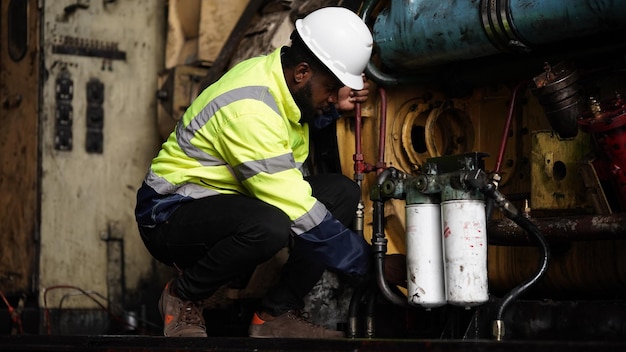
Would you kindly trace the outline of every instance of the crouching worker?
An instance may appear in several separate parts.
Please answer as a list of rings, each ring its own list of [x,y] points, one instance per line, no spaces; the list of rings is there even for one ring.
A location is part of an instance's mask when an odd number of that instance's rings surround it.
[[[303,176],[302,167],[309,154],[309,125],[316,123],[322,111],[352,109],[355,103],[366,101],[368,92],[362,73],[371,55],[372,37],[367,27],[356,14],[345,8],[330,7],[317,10],[296,22],[290,46],[279,48],[269,55],[252,58],[238,64],[202,92],[190,106],[153,161],[137,195],[136,218],[145,246],[157,260],[180,269],[181,274],[166,285],[159,302],[166,336],[207,336],[199,300],[208,299],[220,287],[268,260],[284,247],[290,245],[290,254],[277,285],[266,294],[253,318],[248,332],[251,337],[337,338],[344,333],[309,323],[297,313],[305,305],[303,300],[327,268],[357,278],[366,275],[369,269],[370,248],[362,237],[349,229],[360,195],[359,187],[347,177],[337,174]]]

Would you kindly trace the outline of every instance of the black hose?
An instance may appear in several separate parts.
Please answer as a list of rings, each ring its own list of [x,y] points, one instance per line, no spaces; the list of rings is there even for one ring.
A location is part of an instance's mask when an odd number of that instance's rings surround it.
[[[543,253],[542,257],[540,261],[540,266],[535,275],[531,278],[516,287],[507,294],[501,301],[497,314],[496,319],[501,321],[504,311],[508,305],[508,304],[543,277],[547,270],[550,257],[550,252],[548,244],[540,230],[527,218],[521,215],[519,215],[509,218],[512,220],[522,228],[536,237]]]
[[[401,297],[393,292],[388,285],[384,276],[384,262],[387,249],[387,240],[384,233],[384,205],[382,187],[385,182],[396,170],[392,168],[387,168],[380,173],[376,179],[375,189],[370,197],[373,202],[373,228],[372,249],[374,256],[375,274],[376,282],[384,297],[394,304],[405,307],[411,307],[408,303],[406,297]]]
[[[354,289],[349,306],[349,319],[347,335],[348,338],[356,338],[358,333],[358,312],[360,303],[364,293],[364,288],[358,287]]]
[[[487,179],[486,174],[481,170],[477,170],[475,175],[468,179],[469,183],[477,186],[482,192],[493,200],[494,204],[498,206],[508,218],[515,222],[519,226],[536,237],[543,254],[537,271],[534,276],[525,281],[513,289],[506,295],[501,300],[494,323],[494,334],[499,341],[504,335],[504,322],[502,318],[505,310],[510,303],[512,301],[537,282],[544,276],[547,271],[550,257],[550,250],[547,242],[538,227],[516,209],[514,205],[499,192],[494,184],[486,181]]]
[[[365,296],[367,304],[365,334],[366,337],[371,338],[375,337],[376,332],[375,319],[375,311],[377,292],[374,288],[369,288]]]
[[[550,256],[550,252],[548,244],[538,227],[522,214],[517,209],[502,193],[498,191],[494,183],[490,182],[485,172],[480,169],[471,171],[465,175],[464,179],[467,184],[478,189],[484,194],[491,199],[494,204],[510,219],[523,229],[536,237],[543,253],[538,270],[535,275],[513,289],[501,300],[494,326],[494,334],[499,341],[504,334],[504,323],[502,319],[503,313],[509,303],[542,278],[547,271]]]
[[[359,305],[363,296],[363,289],[357,287],[352,294],[352,298],[350,300],[350,305],[348,308],[348,330],[346,334],[348,338],[355,338],[359,332],[358,326],[359,314]]]
[[[388,299],[392,303],[404,307],[410,307],[406,298],[407,297],[401,297],[393,292],[386,281],[384,277],[384,252],[382,255],[378,255],[375,257],[376,281],[379,288],[384,297]],[[386,239],[382,239],[385,241],[385,248],[386,246]]]

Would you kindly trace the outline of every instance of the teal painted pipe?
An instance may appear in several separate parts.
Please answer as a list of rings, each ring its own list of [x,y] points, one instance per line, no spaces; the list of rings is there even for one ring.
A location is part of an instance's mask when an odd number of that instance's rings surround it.
[[[611,32],[626,27],[626,0],[456,0],[444,1],[422,0],[392,0],[389,7],[385,8],[377,17],[373,25],[373,36],[382,64],[393,71],[410,70],[457,61],[483,57],[504,52],[525,52],[532,51],[533,47],[573,38]]]

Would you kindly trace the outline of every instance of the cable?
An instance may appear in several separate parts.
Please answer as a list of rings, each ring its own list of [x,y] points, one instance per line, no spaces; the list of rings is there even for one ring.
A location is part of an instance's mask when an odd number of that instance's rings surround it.
[[[513,90],[506,120],[505,121],[505,125],[502,132],[501,140],[498,155],[493,173],[500,174],[501,168],[509,137],[509,132],[516,106],[517,99],[519,91],[528,84],[527,79],[516,84]]]
[[[501,340],[504,335],[504,326],[503,317],[504,311],[511,301],[518,297],[522,293],[541,279],[547,271],[550,257],[550,252],[548,244],[543,235],[535,224],[534,224],[528,219],[521,215],[519,215],[510,218],[518,225],[528,232],[532,233],[538,241],[542,252],[542,257],[540,261],[540,265],[535,274],[535,275],[519,285],[509,292],[501,301],[499,309],[498,309],[493,331],[497,340]]]
[[[58,310],[62,310],[63,301],[68,297],[73,296],[78,296],[85,295],[81,292],[77,292],[79,293],[73,292],[69,292],[71,293],[67,293],[62,296],[60,302],[59,300],[59,305]],[[97,292],[93,291],[84,291],[89,294],[93,294],[98,297],[109,304],[108,299],[101,294]]]
[[[93,291],[87,291],[79,287],[71,285],[55,285],[43,289],[44,315],[44,324],[46,327],[48,335],[51,335],[51,323],[50,314],[47,302],[47,293],[56,289],[70,289],[79,291],[83,295],[90,299],[99,306],[100,309],[108,313],[108,315],[125,326],[135,328],[143,335],[151,335],[148,331],[135,326],[132,326],[122,317],[113,313],[108,307],[104,305],[97,299],[94,296],[106,301],[109,306],[110,302],[102,295]],[[142,319],[137,319],[140,321],[155,328],[160,329],[161,327],[156,324],[150,322]],[[59,306],[60,310],[64,299],[71,294],[65,294],[61,299]],[[122,310],[122,312],[126,312]]]
[[[518,210],[502,193],[498,191],[496,185],[490,181],[486,173],[481,168],[467,173],[464,177],[464,181],[469,185],[478,189],[488,197],[492,199],[495,205],[503,212],[506,217],[510,219],[523,229],[535,236],[542,251],[542,258],[538,269],[534,276],[528,279],[509,292],[501,301],[496,318],[493,322],[492,331],[498,341],[504,337],[505,331],[504,322],[502,319],[504,311],[508,304],[531,286],[538,282],[545,274],[547,271],[550,258],[550,248],[539,228],[522,214]]]
[[[8,300],[2,291],[0,289],[0,295],[5,303],[8,309],[8,311],[11,317],[13,324],[17,326],[19,335],[20,334],[24,333],[23,332],[22,322],[20,314],[16,311],[14,307],[10,304]]]
[[[505,332],[504,322],[502,318],[506,307],[517,297],[541,279],[547,271],[550,258],[550,249],[548,244],[538,227],[517,210],[517,209],[502,193],[498,191],[495,185],[489,181],[485,172],[479,169],[468,175],[465,181],[469,184],[479,189],[487,196],[493,199],[494,203],[505,215],[519,226],[536,237],[542,252],[542,256],[539,267],[534,275],[513,289],[502,299],[495,319],[492,326],[493,334],[497,340],[501,340],[504,336]]]

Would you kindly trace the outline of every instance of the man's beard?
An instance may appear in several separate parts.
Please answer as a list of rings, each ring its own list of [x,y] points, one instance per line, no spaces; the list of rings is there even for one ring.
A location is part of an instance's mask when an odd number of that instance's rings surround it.
[[[311,83],[309,80],[305,85],[296,91],[292,93],[293,98],[296,104],[299,108],[301,112],[301,116],[300,123],[312,123],[315,118],[318,114],[317,109],[313,105],[311,101],[312,91]]]

